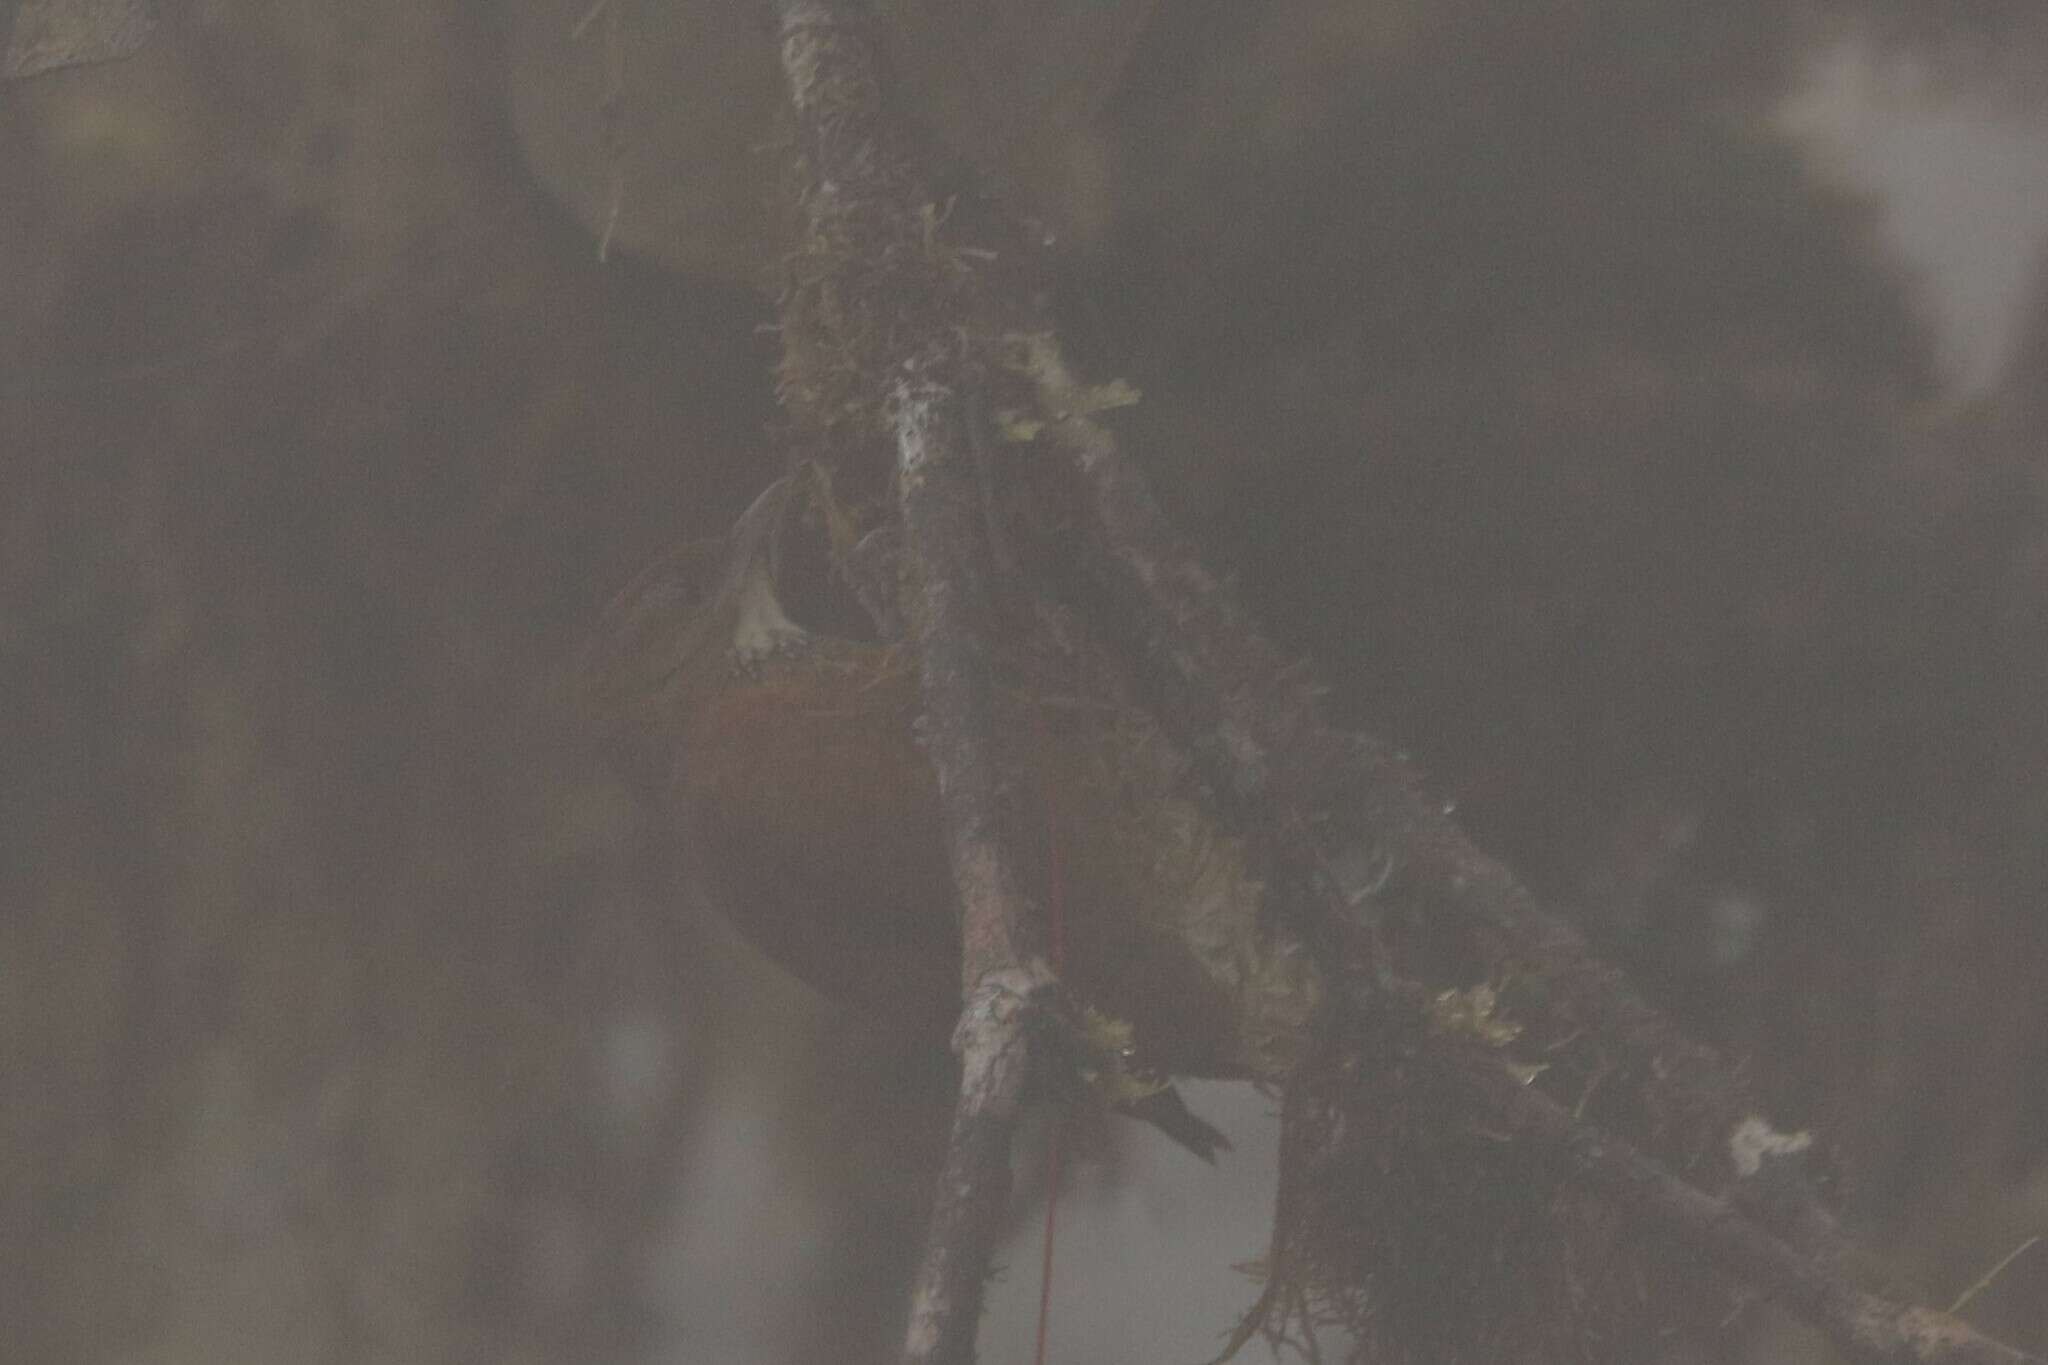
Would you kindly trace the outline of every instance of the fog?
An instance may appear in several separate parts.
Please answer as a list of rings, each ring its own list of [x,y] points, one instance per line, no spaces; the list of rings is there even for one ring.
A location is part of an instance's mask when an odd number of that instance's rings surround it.
[[[700,891],[656,790],[561,715],[562,679],[619,589],[667,545],[720,532],[781,465],[771,306],[779,159],[772,35],[720,8],[396,0],[337,7],[231,1],[182,7],[137,55],[0,85],[0,1357],[35,1362],[719,1362],[892,1359],[952,1086],[946,1057],[791,980],[738,940]],[[1027,59],[1005,69],[962,32],[911,30],[897,55],[912,107],[1046,230],[1062,328],[1095,380],[1130,379],[1145,398],[1112,420],[1211,558],[1332,685],[1332,709],[1410,751],[1478,838],[1565,905],[1660,1005],[1749,1065],[1763,1093],[1840,1144],[1849,1223],[1944,1302],[2048,1219],[2042,1092],[2048,876],[2048,476],[2048,106],[2024,73],[2048,62],[2048,35],[2000,7],[1902,34],[1888,4],[1676,6],[1137,1],[1016,14]],[[1231,1082],[1191,1082],[1187,1100],[1235,1144],[1212,1171],[1149,1129],[1101,1113],[1076,1118],[1058,1200],[1051,1361],[1207,1360],[1256,1295],[1276,1186],[1277,1098]],[[1019,1140],[1020,1200],[981,1340],[987,1360],[1025,1359],[1037,1325],[1046,1116]],[[1971,1310],[2018,1345],[2048,1348],[2048,1256],[2016,1261]],[[1826,1360],[1805,1336],[1759,1310],[1673,1359]]]

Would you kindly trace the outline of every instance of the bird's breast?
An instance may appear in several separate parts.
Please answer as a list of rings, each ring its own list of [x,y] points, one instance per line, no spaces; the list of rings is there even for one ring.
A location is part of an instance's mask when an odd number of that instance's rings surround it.
[[[731,673],[694,703],[682,727],[673,791],[693,870],[713,904],[763,953],[832,999],[943,1040],[961,1003],[959,939],[936,781],[913,735],[918,703],[915,669],[880,649],[821,640]],[[1261,888],[1247,870],[1244,851],[1173,794],[1158,737],[1133,712],[1037,682],[1000,690],[999,719],[1028,892],[1063,924],[1063,979],[1078,1001],[1130,1023],[1146,1062],[1180,1074],[1268,1074],[1283,1069],[1317,992],[1307,963],[1267,942],[1257,922]]]

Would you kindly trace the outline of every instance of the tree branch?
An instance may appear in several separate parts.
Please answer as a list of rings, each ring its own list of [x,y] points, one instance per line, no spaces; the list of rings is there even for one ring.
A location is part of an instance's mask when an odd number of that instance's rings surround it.
[[[1161,696],[1163,717],[1240,810],[1258,819],[1311,894],[1322,922],[1354,935],[1364,926],[1360,908],[1384,889],[1390,859],[1410,891],[1502,937],[1594,1026],[1657,1059],[1661,1085],[1712,1117],[1735,1177],[1718,1196],[1687,1182],[1628,1142],[1579,1120],[1566,1107],[1475,1045],[1443,1050],[1442,1065],[1456,1067],[1479,1102],[1525,1137],[1553,1150],[1575,1177],[1807,1317],[1856,1361],[2020,1365],[2041,1360],[1985,1337],[1949,1314],[1901,1304],[1867,1291],[1857,1280],[1881,1282],[1896,1294],[1896,1280],[1845,1234],[1795,1164],[1785,1159],[1739,1162],[1729,1146],[1745,1123],[1756,1123],[1757,1106],[1732,1069],[1643,1001],[1618,968],[1599,959],[1574,928],[1539,905],[1505,867],[1476,848],[1424,794],[1410,767],[1375,742],[1329,726],[1306,670],[1286,664],[1229,589],[1206,571],[1160,510],[1141,472],[1122,456],[1112,436],[1093,421],[1050,336],[1033,339],[1030,365],[1053,427],[1089,495],[1088,541],[1099,582],[1120,611],[1142,668]],[[1371,986],[1349,983],[1368,1005],[1390,1006],[1425,1032],[1426,995],[1415,983],[1383,977]]]
[[[1600,958],[1570,924],[1543,908],[1503,865],[1476,847],[1426,794],[1410,765],[1371,738],[1338,729],[1324,719],[1314,677],[1270,643],[1231,590],[1207,571],[1157,503],[1143,474],[1090,417],[1052,337],[1034,337],[1029,362],[1045,410],[1058,415],[1048,428],[1079,474],[1090,520],[1076,549],[1114,612],[1168,728],[1187,746],[1239,818],[1269,831],[1332,925],[1355,929],[1368,900],[1397,887],[1505,940],[1519,958],[1540,970],[1543,990],[1568,999],[1579,1024],[1626,1041],[1632,1049],[1658,1058],[1668,1088],[1688,1111],[1709,1111],[1728,1128],[1757,1112],[1757,1103],[1720,1059],[1643,1001],[1620,969]]]
[[[984,1282],[1009,1198],[1011,1140],[1033,1062],[1032,1010],[1056,984],[1043,956],[1039,910],[1022,888],[1008,794],[1000,780],[988,645],[993,629],[982,489],[964,408],[968,365],[942,302],[953,286],[920,229],[932,199],[884,114],[870,23],[853,5],[826,0],[782,0],[782,62],[811,166],[804,199],[809,242],[824,244],[829,289],[844,312],[885,311],[909,325],[855,329],[838,361],[860,376],[892,376],[882,408],[894,437],[897,502],[908,562],[903,610],[921,659],[924,743],[939,782],[949,857],[962,922],[964,1012],[953,1040],[964,1070],[945,1165],[911,1306],[904,1359],[942,1365],[973,1360]],[[842,253],[846,244],[879,246],[887,262],[883,279],[861,252]],[[802,326],[785,302],[785,327]]]
[[[1824,1262],[1768,1232],[1727,1198],[1714,1196],[1679,1178],[1627,1142],[1575,1119],[1565,1107],[1489,1058],[1469,1058],[1462,1069],[1477,1094],[1523,1136],[1553,1151],[1575,1177],[1712,1259],[1822,1328],[1852,1361],[1923,1365],[2040,1365],[2040,1358],[1990,1339],[1947,1312],[1908,1306],[1865,1292]]]
[[[930,382],[906,386],[899,400],[899,494],[906,546],[919,581],[907,610],[921,657],[926,750],[939,779],[954,884],[961,903],[964,1012],[953,1043],[963,1062],[963,1080],[936,1209],[912,1303],[906,1361],[969,1361],[980,1316],[982,1287],[1009,1198],[1010,1141],[1031,1065],[1030,1008],[1056,984],[1039,948],[1043,940],[1039,909],[1024,892],[999,782],[987,641],[992,628],[986,581],[988,550],[981,528],[979,487],[965,451],[956,391]]]
[[[1301,928],[1340,964],[1361,960],[1378,969],[1363,995],[1426,1035],[1427,993],[1377,954],[1373,904],[1389,888],[1504,950],[1527,971],[1522,988],[1547,1018],[1613,1041],[1643,1066],[1643,1088],[1685,1118],[1673,1131],[1722,1154],[1713,1194],[1580,1117],[1474,1042],[1438,1039],[1429,1055],[1462,1078],[1474,1101],[1560,1160],[1575,1179],[1715,1259],[1822,1325],[1858,1361],[2024,1362],[2033,1358],[1988,1341],[1948,1316],[1887,1301],[1856,1283],[1877,1278],[1799,1172],[1796,1156],[1744,1162],[1730,1143],[1757,1109],[1735,1072],[1640,999],[1624,977],[1455,828],[1398,754],[1328,724],[1308,672],[1282,656],[1167,523],[1141,476],[1086,414],[1090,407],[1047,333],[1034,340],[1030,366],[1053,437],[1071,454],[1085,512],[1075,551],[1113,617],[1103,635],[1126,640],[1169,728],[1184,740],[1233,817],[1263,835],[1288,886],[1302,890]],[[1054,983],[1039,950],[1043,931],[1019,873],[1010,795],[999,775],[989,653],[994,626],[982,472],[971,457],[972,307],[958,267],[934,245],[932,198],[913,151],[886,117],[869,18],[856,0],[779,0],[783,62],[806,156],[806,245],[784,305],[785,397],[827,429],[887,433],[905,554],[904,613],[921,658],[925,745],[940,782],[949,857],[962,915],[964,1013],[955,1039],[964,1074],[946,1166],[913,1301],[905,1359],[915,1363],[971,1361],[986,1269],[1009,1192],[1009,1146],[1033,1061],[1032,1007]]]

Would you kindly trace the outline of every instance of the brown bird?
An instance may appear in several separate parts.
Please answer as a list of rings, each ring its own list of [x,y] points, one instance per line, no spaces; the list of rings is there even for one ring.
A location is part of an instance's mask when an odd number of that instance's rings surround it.
[[[760,497],[723,542],[667,555],[619,596],[577,672],[584,706],[633,764],[659,784],[680,827],[687,862],[710,902],[761,952],[830,998],[943,1042],[960,1010],[959,937],[935,780],[915,738],[919,679],[909,651],[806,630],[785,613],[779,589],[782,537],[795,529],[796,489],[785,479]],[[1138,1073],[1277,1079],[1293,1065],[1319,995],[1315,971],[1299,948],[1261,921],[1261,889],[1241,842],[1218,830],[1192,795],[1182,760],[1144,713],[1124,703],[1085,656],[1038,633],[1000,656],[999,719],[1024,804],[1023,861],[1040,905],[1057,895],[1064,927],[1063,987]],[[1220,1138],[1163,1091],[1120,1077],[1120,1099],[1206,1155]]]

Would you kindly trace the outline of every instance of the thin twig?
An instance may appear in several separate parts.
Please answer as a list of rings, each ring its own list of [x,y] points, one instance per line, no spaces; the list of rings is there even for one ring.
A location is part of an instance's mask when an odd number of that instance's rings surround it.
[[[1947,1311],[1952,1314],[1961,1312],[1966,1306],[1995,1282],[2013,1262],[2043,1241],[2043,1236],[2035,1235],[2026,1238],[1997,1261],[1993,1266],[1955,1297]]]
[[[619,6],[611,0],[596,0],[573,27],[570,34],[571,42],[581,42],[600,16],[605,23],[605,86],[597,106],[600,136],[608,164],[609,184],[606,214],[597,245],[598,263],[606,264],[622,212],[625,189],[626,119],[624,84],[624,54]]]

